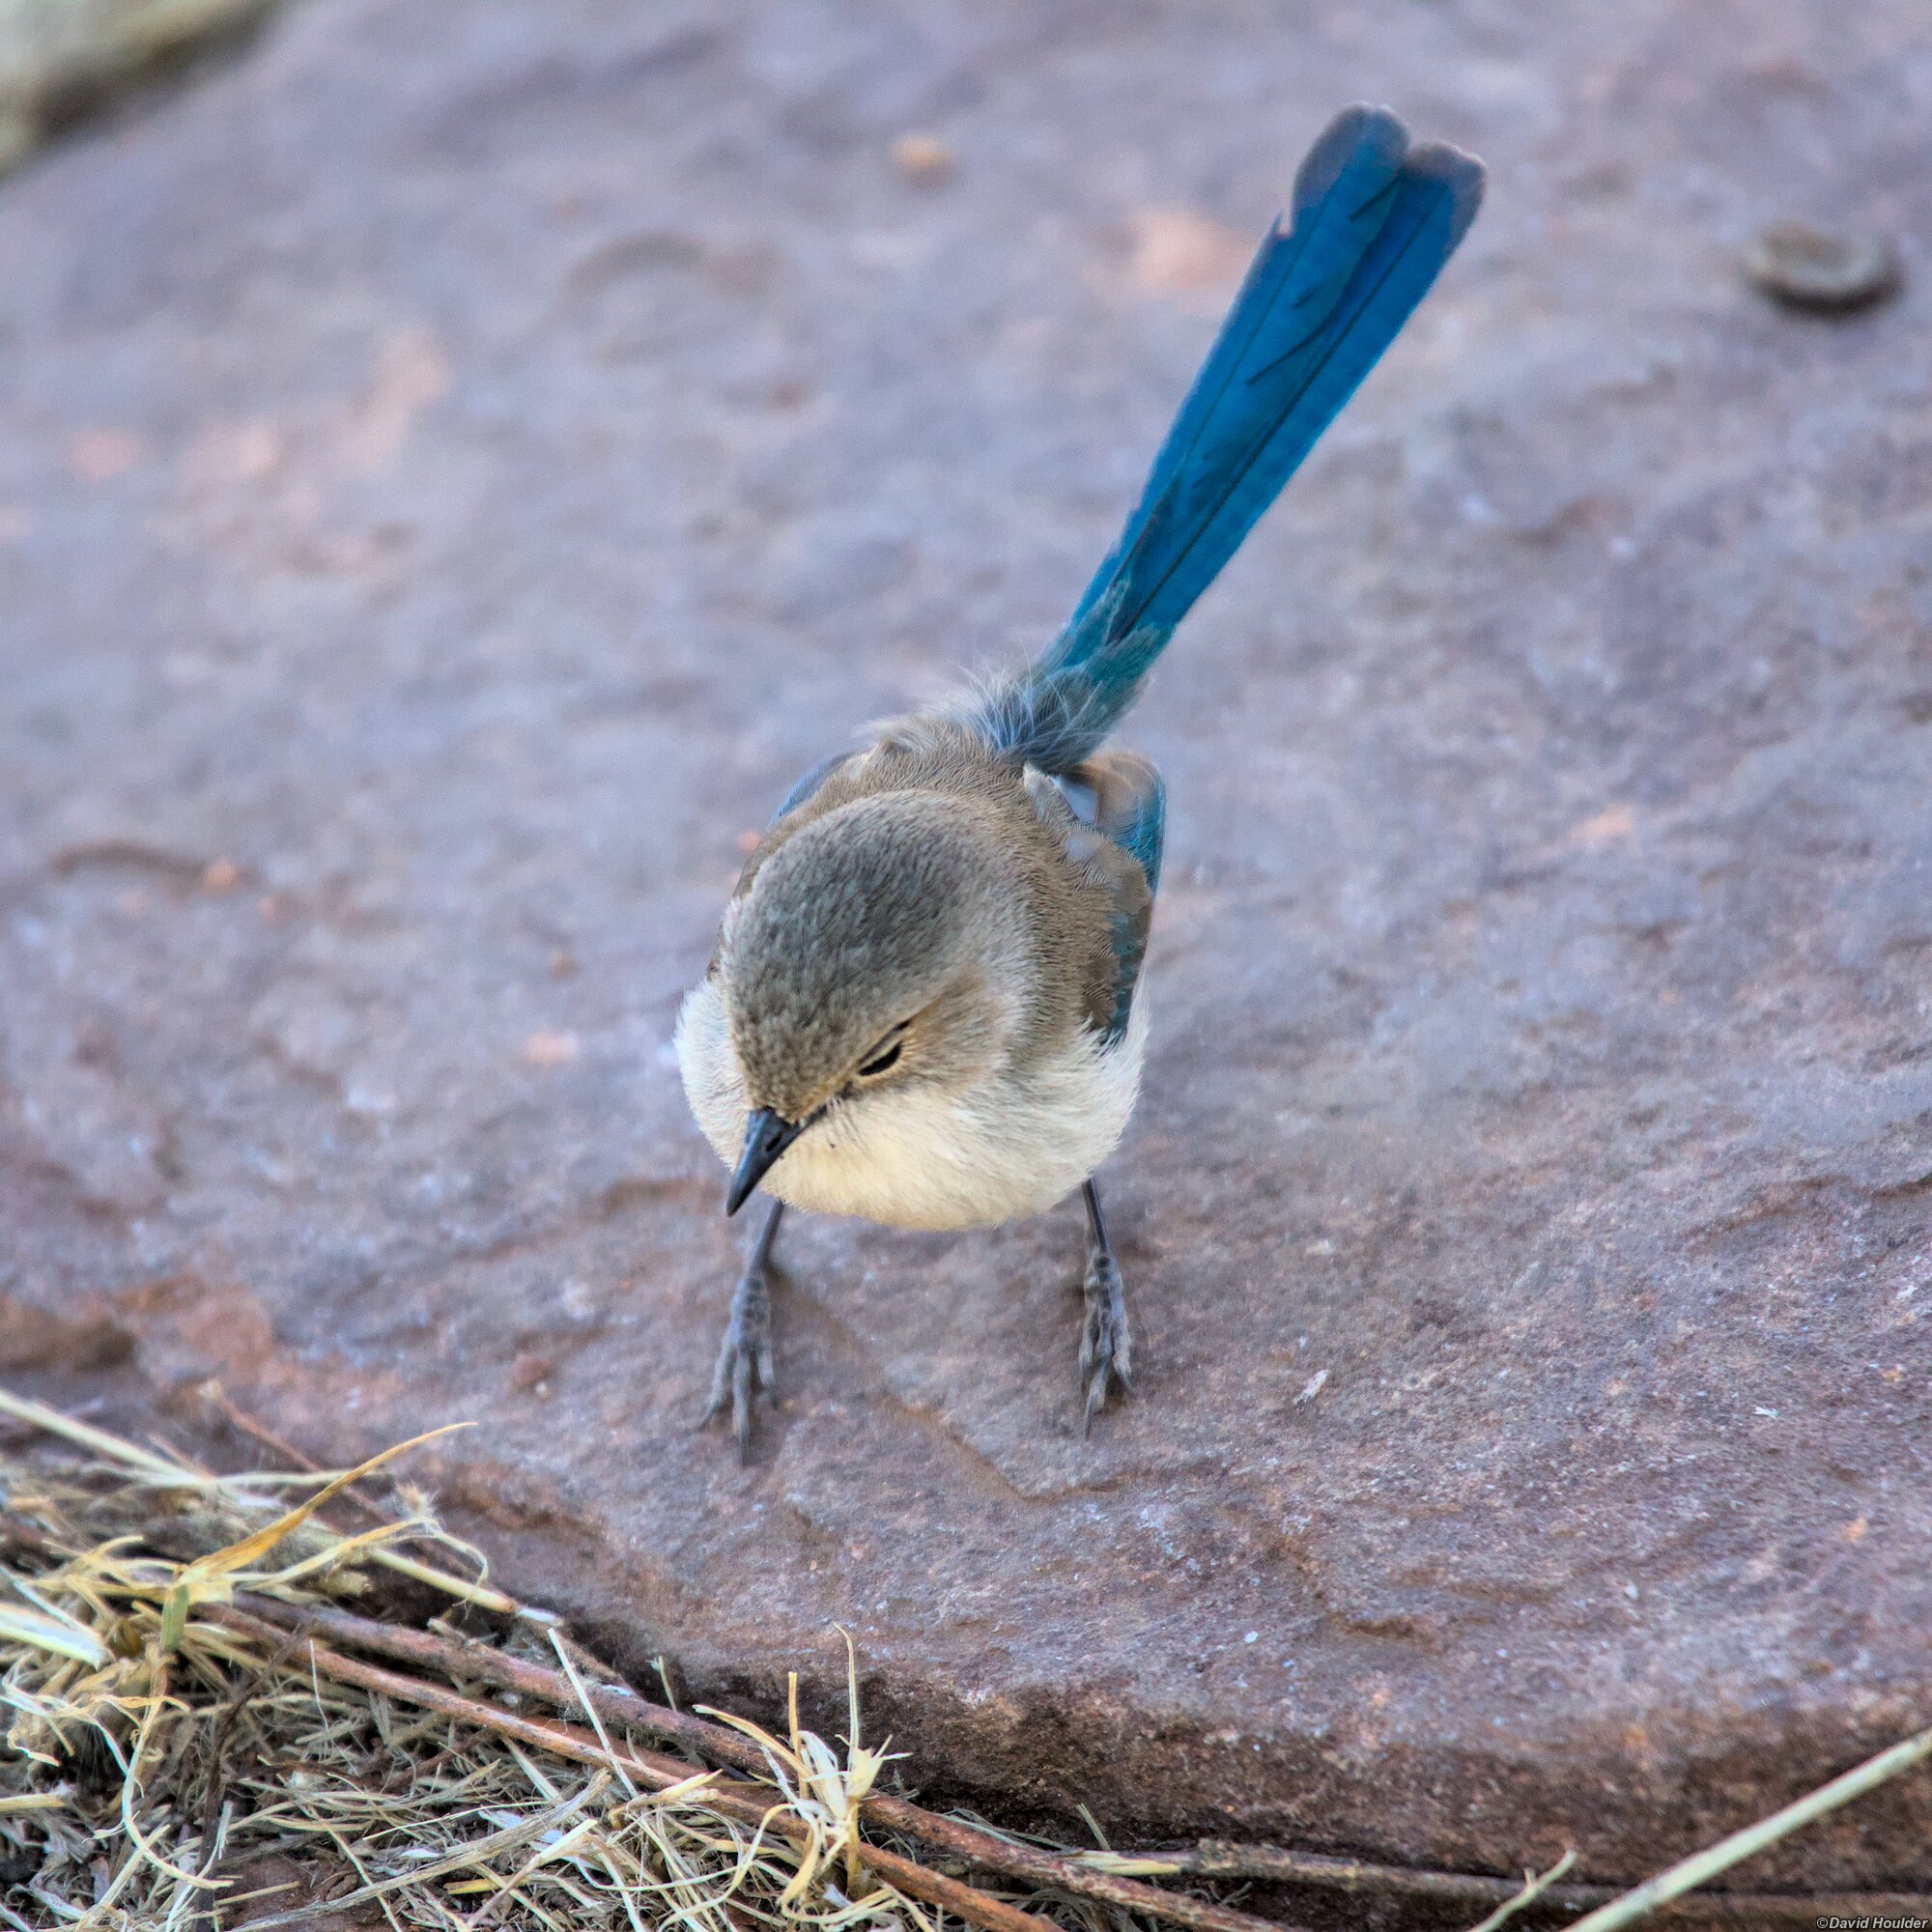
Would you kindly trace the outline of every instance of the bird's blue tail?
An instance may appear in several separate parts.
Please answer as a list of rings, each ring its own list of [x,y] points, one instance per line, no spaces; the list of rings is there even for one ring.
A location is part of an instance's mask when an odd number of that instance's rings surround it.
[[[1053,772],[1065,772],[1091,754],[1132,702],[1143,679],[1181,618],[1219,573],[1409,317],[1463,237],[1480,205],[1485,175],[1480,162],[1445,145],[1410,146],[1403,124],[1386,109],[1355,105],[1336,117],[1308,155],[1297,176],[1290,229],[1277,222],[1256,256],[1245,282],[1153,465],[1139,505],[1060,637],[1036,664],[980,696],[971,722],[1004,752]]]

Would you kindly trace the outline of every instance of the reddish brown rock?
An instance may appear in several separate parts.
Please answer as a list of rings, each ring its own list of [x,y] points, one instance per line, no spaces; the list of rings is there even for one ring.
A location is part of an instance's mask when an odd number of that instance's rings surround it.
[[[1521,18],[1387,3],[1292,27],[1279,8],[644,9],[313,0],[201,90],[45,156],[0,190],[0,633],[10,752],[0,782],[0,1361],[36,1389],[183,1413],[203,1378],[331,1461],[466,1416],[428,1467],[512,1585],[591,1619],[635,1661],[667,1650],[698,1691],[769,1701],[785,1666],[837,1682],[836,1620],[858,1635],[872,1706],[924,1778],[1009,1810],[1079,1799],[1123,1833],[1267,1837],[1498,1871],[1580,1846],[1583,1876],[1634,1877],[1930,1719],[1932,1306],[1932,399],[1925,373],[1932,49],[1911,6],[1639,4]],[[1112,534],[1225,293],[1142,265],[1150,221],[1257,234],[1325,113],[1364,94],[1490,158],[1491,206],[1422,317],[1187,630],[1129,734],[1167,769],[1175,816],[1151,977],[1156,1034],[1143,1112],[1108,1180],[1139,1324],[1140,1392],[1083,1442],[1075,1425],[1077,1208],[985,1236],[914,1237],[825,1222],[785,1231],[784,1403],[752,1469],[693,1428],[735,1263],[716,1165],[687,1118],[667,1043],[750,828],[844,730],[1050,633]],[[1906,237],[1903,298],[1839,325],[1777,313],[1736,271],[1744,241],[1782,217]],[[1765,1861],[1758,1884],[1932,1884],[1927,1780],[1898,1783]],[[946,178],[909,182],[894,144],[911,132],[944,145]]]

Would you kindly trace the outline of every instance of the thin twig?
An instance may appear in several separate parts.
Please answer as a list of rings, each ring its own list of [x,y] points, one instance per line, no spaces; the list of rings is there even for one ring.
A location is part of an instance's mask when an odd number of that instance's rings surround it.
[[[1521,1889],[1518,1882],[1487,1875],[1401,1866],[1266,1844],[1246,1844],[1211,1839],[1170,1853],[1154,1853],[1134,1861],[1138,1868],[1157,1867],[1158,1873],[1221,1880],[1255,1879],[1275,1883],[1315,1887],[1345,1893],[1383,1893],[1397,1888],[1409,1896],[1475,1906],[1502,1903]],[[1591,1903],[1605,1902],[1616,1895],[1614,1888],[1575,1886],[1564,1889],[1568,1893],[1597,1892]]]
[[[1378,1898],[1403,1898],[1485,1910],[1520,1896],[1520,1883],[1484,1874],[1388,1864],[1271,1845],[1203,1839],[1195,1846],[1130,1861],[1140,1872],[1229,1880],[1244,1878]],[[1681,1897],[1661,1908],[1662,1917],[1672,1925],[1749,1928],[1749,1932],[1776,1926],[1811,1928],[1818,1917],[1871,1919],[1922,1918],[1932,1923],[1932,1893],[1887,1891],[1791,1893],[1721,1890]],[[1575,1882],[1553,1884],[1535,1900],[1538,1911],[1581,1915],[1623,1896],[1617,1886]]]
[[[1558,1861],[1543,1873],[1526,1872],[1523,1885],[1513,1896],[1501,1903],[1474,1928],[1471,1932],[1497,1932],[1510,1918],[1530,1906],[1549,1889],[1576,1861],[1577,1853],[1573,1847],[1566,1850]]]
[[[861,1815],[867,1823],[898,1832],[984,1868],[1037,1887],[1053,1889],[1163,1919],[1203,1932],[1281,1932],[1281,1924],[1189,1895],[1166,1890],[935,1814],[897,1796],[874,1793],[862,1802]],[[334,1608],[300,1608],[254,1596],[242,1596],[237,1605],[282,1628],[312,1629],[352,1646],[447,1674],[471,1676],[565,1710],[578,1705],[578,1692],[563,1673],[515,1658],[493,1646],[462,1644],[428,1632],[380,1622]],[[636,1728],[746,1771],[763,1773],[765,1760],[757,1745],[719,1724],[650,1701],[625,1685],[584,1685],[585,1696],[603,1719]]]

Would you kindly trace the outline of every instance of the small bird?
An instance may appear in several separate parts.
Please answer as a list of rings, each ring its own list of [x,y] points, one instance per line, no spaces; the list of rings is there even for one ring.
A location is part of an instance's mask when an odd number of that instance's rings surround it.
[[[1330,123],[1297,171],[1291,223],[1272,227],[1156,459],[1138,505],[1056,641],[1037,660],[938,707],[882,725],[870,743],[825,758],[793,786],[743,868],[705,978],[684,1000],[674,1040],[689,1104],[730,1174],[727,1216],[761,1185],[774,1200],[734,1293],[704,1420],[729,1409],[741,1455],[749,1454],[753,1396],[775,1386],[768,1266],[785,1205],[931,1231],[991,1225],[1049,1208],[1079,1187],[1088,1216],[1080,1356],[1084,1431],[1115,1383],[1131,1387],[1132,1330],[1093,1173],[1122,1136],[1135,1103],[1147,1037],[1146,1001],[1135,999],[1159,876],[1165,818],[1162,780],[1143,756],[1101,749],[1169,639],[1408,319],[1474,218],[1485,183],[1481,163],[1446,145],[1410,145],[1405,126],[1387,109],[1355,104]]]

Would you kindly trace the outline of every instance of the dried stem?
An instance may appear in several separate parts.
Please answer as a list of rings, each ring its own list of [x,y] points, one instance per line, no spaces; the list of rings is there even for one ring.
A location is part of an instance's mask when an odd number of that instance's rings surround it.
[[[1484,1910],[1520,1897],[1522,1883],[1482,1874],[1386,1864],[1268,1845],[1205,1839],[1195,1846],[1136,1861],[1144,1868],[1158,1861],[1159,1873],[1212,1879],[1250,1879],[1379,1899],[1404,1898]],[[1656,1908],[1659,1923],[1747,1929],[1780,1927],[1812,1928],[1819,1918],[1932,1919],[1932,1893],[1889,1891],[1781,1893],[1727,1890],[1681,1896]],[[1534,1902],[1538,1911],[1581,1915],[1623,1897],[1622,1888],[1598,1884],[1557,1882],[1541,1890]]]
[[[1576,1932],[1609,1932],[1651,1916],[1662,1905],[1878,1785],[1932,1757],[1932,1727],[1881,1752],[1769,1816],[1685,1860],[1578,1921]],[[1817,1915],[1817,1923],[1829,1922],[1827,1915]]]

